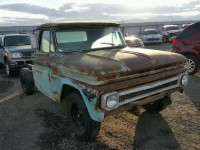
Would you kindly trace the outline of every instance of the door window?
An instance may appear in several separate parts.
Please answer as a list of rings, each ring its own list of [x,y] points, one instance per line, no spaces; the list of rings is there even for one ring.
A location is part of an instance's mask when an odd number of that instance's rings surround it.
[[[41,42],[40,51],[45,53],[54,52],[55,49],[54,48],[52,35],[50,38],[50,31],[43,31],[42,33]],[[51,41],[50,39],[51,37]]]

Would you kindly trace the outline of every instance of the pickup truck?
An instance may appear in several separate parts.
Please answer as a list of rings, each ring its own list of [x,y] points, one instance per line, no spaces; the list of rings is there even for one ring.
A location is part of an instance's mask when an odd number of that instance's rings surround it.
[[[40,91],[53,100],[61,104],[65,104],[71,128],[78,138],[85,140],[90,140],[94,138],[98,135],[102,122],[106,117],[128,111],[139,116],[141,107],[150,112],[155,113],[161,111],[171,104],[170,94],[177,91],[182,92],[188,81],[187,71],[184,67],[186,57],[176,53],[138,48],[131,48],[127,46],[121,33],[119,28],[119,24],[106,22],[70,22],[68,23],[51,23],[40,25],[37,29],[37,38],[33,36],[32,41],[33,48],[36,50],[36,57],[31,65],[27,68],[20,69],[20,81],[25,94],[30,95],[34,93],[35,86]]]

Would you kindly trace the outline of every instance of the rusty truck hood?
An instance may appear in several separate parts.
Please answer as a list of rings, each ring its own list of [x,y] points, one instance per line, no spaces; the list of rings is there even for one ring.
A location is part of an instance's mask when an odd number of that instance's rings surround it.
[[[59,71],[64,75],[64,74],[69,77],[91,85],[100,85],[115,81],[115,79],[111,79],[113,74],[116,79],[123,78],[126,76],[148,72],[153,70],[162,69],[167,67],[174,66],[182,64],[186,60],[183,56],[175,53],[162,51],[138,48],[129,48],[128,47],[121,49],[109,49],[103,50],[93,51],[82,53],[70,54],[66,53],[63,59],[59,61],[61,62]]]

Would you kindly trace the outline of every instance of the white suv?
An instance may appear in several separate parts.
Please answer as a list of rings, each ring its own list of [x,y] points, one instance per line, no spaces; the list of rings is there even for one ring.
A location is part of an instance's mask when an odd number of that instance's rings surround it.
[[[160,34],[164,37],[162,39],[164,43],[173,41],[173,40],[176,36],[177,35],[181,32],[182,32],[181,28],[178,27],[180,26],[174,25],[167,25],[163,26],[160,30]]]

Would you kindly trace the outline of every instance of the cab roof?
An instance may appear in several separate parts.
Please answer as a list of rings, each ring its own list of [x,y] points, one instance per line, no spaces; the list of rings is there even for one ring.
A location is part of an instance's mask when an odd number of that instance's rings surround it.
[[[39,26],[38,25],[38,29],[49,28],[66,28],[70,27],[68,28],[75,27],[79,27],[94,26],[114,26],[119,27],[119,24],[111,22],[66,22],[64,23],[49,23],[43,24]]]

